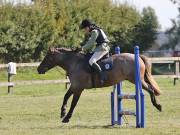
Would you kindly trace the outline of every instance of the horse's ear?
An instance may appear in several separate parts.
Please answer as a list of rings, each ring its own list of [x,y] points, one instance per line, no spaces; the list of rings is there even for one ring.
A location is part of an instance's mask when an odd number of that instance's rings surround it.
[[[55,49],[54,47],[50,46],[48,51],[51,53],[54,53]]]
[[[56,52],[60,52],[54,47],[53,46],[49,47],[49,52],[53,53],[52,54]]]

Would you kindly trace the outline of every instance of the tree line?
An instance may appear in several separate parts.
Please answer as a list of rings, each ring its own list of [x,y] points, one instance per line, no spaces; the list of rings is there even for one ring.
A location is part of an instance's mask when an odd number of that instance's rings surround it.
[[[142,51],[150,48],[152,44],[156,38],[156,33],[159,26],[155,12],[151,7],[144,8],[141,14],[135,7],[130,6],[127,4],[118,4],[114,3],[110,0],[64,0],[48,0],[44,1],[40,0],[36,0],[33,5],[20,4],[16,4],[0,2],[0,61],[3,62],[15,61],[16,62],[28,62],[37,61],[41,60],[47,51],[49,46],[56,46],[77,47],[83,44],[84,38],[84,34],[79,28],[80,23],[83,19],[88,18],[94,21],[98,26],[102,27],[107,34],[111,42],[110,44],[112,48],[117,45],[120,46],[123,52],[133,52],[133,45],[139,45],[141,50]]]
[[[169,40],[168,43],[164,44],[161,48],[162,49],[169,49],[171,48],[172,50],[176,50],[174,49],[178,46],[179,48],[180,44],[180,1],[178,0],[170,0],[171,2],[177,6],[178,14],[177,18],[173,19],[171,19],[172,25],[172,27],[166,30],[166,34],[167,34]]]

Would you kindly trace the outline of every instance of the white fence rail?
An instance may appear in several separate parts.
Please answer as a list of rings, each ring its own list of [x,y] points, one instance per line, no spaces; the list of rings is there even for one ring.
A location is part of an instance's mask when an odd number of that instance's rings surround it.
[[[180,77],[180,57],[153,57],[148,59],[150,59],[151,64],[156,63],[174,63],[175,65],[175,69],[174,74],[170,75],[152,75],[156,78],[173,78],[174,80],[174,84],[175,86],[176,82]]]
[[[2,87],[7,86],[8,88],[8,93],[12,93],[12,87],[19,85],[25,85],[40,84],[54,84],[61,83],[65,83],[65,87],[67,88],[67,85],[70,83],[68,77],[65,78],[67,79],[55,80],[36,80],[20,81],[12,81],[11,79],[11,75],[8,74],[8,82],[0,82],[0,87]],[[36,67],[41,63],[37,62],[35,63],[16,63],[16,67]],[[8,68],[8,64],[0,64],[0,69],[7,68]]]
[[[16,63],[16,67],[36,67],[41,63],[37,62],[35,63]],[[5,68],[9,67],[8,66],[8,64],[0,64],[0,69]]]

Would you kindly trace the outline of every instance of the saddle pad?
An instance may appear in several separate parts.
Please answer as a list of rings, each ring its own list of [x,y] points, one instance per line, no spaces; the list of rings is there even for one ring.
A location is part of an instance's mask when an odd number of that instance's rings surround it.
[[[99,61],[98,64],[102,67],[100,68],[104,71],[108,71],[112,69],[113,67],[113,61],[112,57],[110,57]]]

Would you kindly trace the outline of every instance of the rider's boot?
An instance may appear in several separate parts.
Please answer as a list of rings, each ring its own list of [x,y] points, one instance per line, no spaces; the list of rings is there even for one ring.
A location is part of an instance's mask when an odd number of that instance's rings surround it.
[[[105,80],[107,80],[107,78],[105,74],[102,70],[100,66],[96,63],[93,63],[92,66],[96,71],[96,73],[97,71],[100,77],[101,86],[102,85],[103,85]]]

